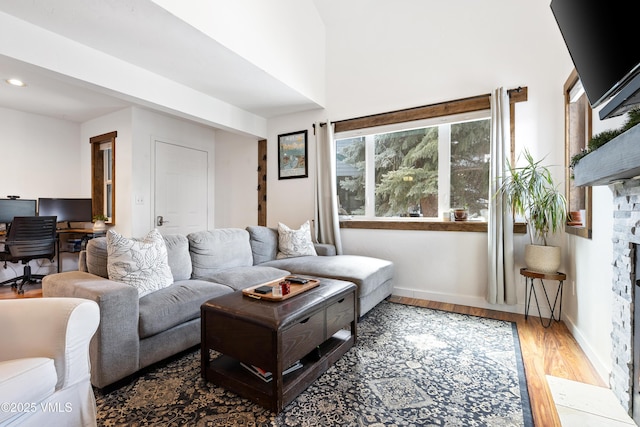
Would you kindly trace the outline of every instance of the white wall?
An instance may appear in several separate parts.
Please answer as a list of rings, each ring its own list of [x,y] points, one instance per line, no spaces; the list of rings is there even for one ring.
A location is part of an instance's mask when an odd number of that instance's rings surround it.
[[[317,121],[326,121],[326,114],[321,109],[293,115],[283,116],[270,120],[268,124],[268,148],[267,152],[268,174],[267,224],[275,228],[281,222],[296,229],[306,221],[314,219],[314,192],[316,168],[316,142],[313,130],[313,123]],[[278,134],[307,130],[308,172],[308,178],[278,179],[278,148],[277,144]]]
[[[0,108],[0,127],[2,134],[0,141],[1,172],[0,185],[0,199],[10,195],[17,195],[24,199],[37,199],[41,197],[64,197],[75,198],[90,197],[90,189],[83,184],[82,152],[80,144],[80,128],[78,124],[66,121],[4,108]],[[33,274],[46,274],[57,271],[57,263],[45,260],[35,260],[31,262]],[[24,267],[20,264],[7,263],[7,269],[0,267],[0,282],[22,274]],[[64,255],[62,269],[72,268],[77,261],[76,257]]]
[[[215,228],[235,227],[244,228],[248,226],[257,224],[258,212],[258,194],[257,190],[258,180],[257,166],[258,162],[258,140],[219,130],[216,132],[215,155]]]
[[[83,169],[79,165],[82,157],[79,142],[80,128],[78,124],[66,121],[4,108],[0,108],[0,127],[2,134],[0,141],[1,170],[0,187],[0,197],[4,198],[8,195],[17,195],[25,199],[44,197],[90,197],[89,187],[85,187],[80,179]]]

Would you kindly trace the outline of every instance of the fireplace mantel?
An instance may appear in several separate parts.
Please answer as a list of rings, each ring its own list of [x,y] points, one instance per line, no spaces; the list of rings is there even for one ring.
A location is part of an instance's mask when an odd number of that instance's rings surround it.
[[[589,186],[608,185],[617,181],[631,178],[640,177],[640,125],[637,125],[582,158],[574,168],[574,186]]]

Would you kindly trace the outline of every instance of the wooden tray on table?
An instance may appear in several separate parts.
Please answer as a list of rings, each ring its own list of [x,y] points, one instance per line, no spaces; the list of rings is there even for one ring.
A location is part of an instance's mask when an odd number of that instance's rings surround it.
[[[303,284],[293,283],[290,284],[290,294],[279,296],[273,296],[271,293],[263,294],[255,292],[255,289],[261,286],[267,286],[271,287],[290,277],[298,277],[296,276],[285,276],[285,277],[272,281],[253,286],[242,290],[242,293],[246,296],[257,299],[272,301],[282,301],[290,298],[308,290],[317,287],[320,283],[320,281],[316,279],[306,278],[308,282]]]

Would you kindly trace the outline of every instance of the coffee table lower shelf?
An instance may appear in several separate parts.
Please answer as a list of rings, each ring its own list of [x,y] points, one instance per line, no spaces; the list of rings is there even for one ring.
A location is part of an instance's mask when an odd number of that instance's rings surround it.
[[[320,354],[319,358],[314,354],[307,355],[301,361],[304,367],[283,376],[281,380],[276,376],[269,382],[263,381],[246,370],[239,361],[222,354],[205,364],[203,375],[207,380],[224,387],[277,413],[293,400],[353,346],[355,342],[355,336],[347,330],[341,330],[319,346]]]

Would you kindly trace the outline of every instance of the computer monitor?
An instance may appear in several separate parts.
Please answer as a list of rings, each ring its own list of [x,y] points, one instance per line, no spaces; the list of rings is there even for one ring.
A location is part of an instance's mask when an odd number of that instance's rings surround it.
[[[15,216],[36,216],[36,200],[20,199],[0,199],[0,223],[8,224],[12,222]]]
[[[57,222],[92,222],[92,198],[38,198],[38,215],[43,216],[57,216]]]

